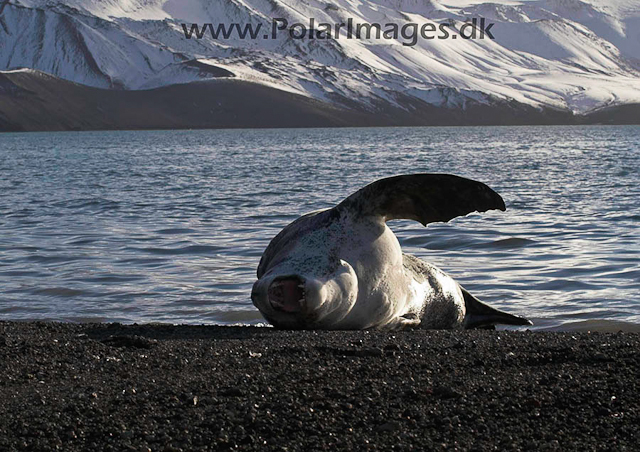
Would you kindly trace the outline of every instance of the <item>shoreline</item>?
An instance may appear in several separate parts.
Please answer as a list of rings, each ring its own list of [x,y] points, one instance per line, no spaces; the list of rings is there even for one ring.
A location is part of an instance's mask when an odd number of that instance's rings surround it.
[[[0,326],[0,450],[133,450],[137,451],[244,450],[588,450],[604,447],[609,450],[634,450],[639,442],[640,394],[640,333],[533,332],[529,331],[285,331],[259,327],[95,324],[1,321]]]

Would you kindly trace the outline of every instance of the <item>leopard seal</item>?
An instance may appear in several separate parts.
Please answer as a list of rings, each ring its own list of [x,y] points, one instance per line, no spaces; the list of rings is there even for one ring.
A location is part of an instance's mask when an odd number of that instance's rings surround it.
[[[531,325],[529,320],[493,308],[479,301],[439,268],[414,256],[403,253],[396,237],[385,223],[391,219],[413,219],[424,225],[434,222],[443,222],[476,211],[482,212],[492,209],[506,210],[501,196],[482,183],[454,175],[425,173],[394,176],[373,182],[349,196],[333,208],[311,212],[295,220],[273,238],[262,255],[257,271],[257,279],[252,288],[251,299],[266,320],[276,327],[286,329],[396,329],[409,328],[444,329],[491,327],[496,324]]]

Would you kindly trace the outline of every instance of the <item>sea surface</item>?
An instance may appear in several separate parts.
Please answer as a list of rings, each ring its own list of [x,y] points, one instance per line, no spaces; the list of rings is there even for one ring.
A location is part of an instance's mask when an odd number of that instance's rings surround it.
[[[539,330],[640,330],[640,126],[567,127],[462,127],[92,132],[0,134],[0,320],[29,320],[149,322],[196,324],[261,323],[265,322],[249,300],[259,258],[272,237],[284,226],[305,212],[330,207],[369,182],[390,175],[419,172],[452,173],[485,182],[505,198],[507,212],[491,211],[425,227],[410,221],[389,222],[405,250],[441,267],[479,298],[498,308],[529,317]]]

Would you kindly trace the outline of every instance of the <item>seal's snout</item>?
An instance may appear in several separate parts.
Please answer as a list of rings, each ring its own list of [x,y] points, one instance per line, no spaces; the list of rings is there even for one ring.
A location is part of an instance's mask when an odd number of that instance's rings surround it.
[[[306,302],[305,295],[305,280],[297,276],[287,276],[285,277],[279,277],[273,280],[268,289],[268,297],[270,303],[274,310],[290,313],[301,312]]]

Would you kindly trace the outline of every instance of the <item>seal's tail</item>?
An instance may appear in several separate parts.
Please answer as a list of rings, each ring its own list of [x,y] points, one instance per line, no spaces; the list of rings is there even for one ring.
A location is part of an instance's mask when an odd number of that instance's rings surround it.
[[[461,288],[464,298],[466,310],[466,314],[464,324],[465,329],[482,328],[489,328],[497,324],[525,326],[534,325],[531,321],[525,318],[513,315],[491,307],[473,296],[463,288]]]

